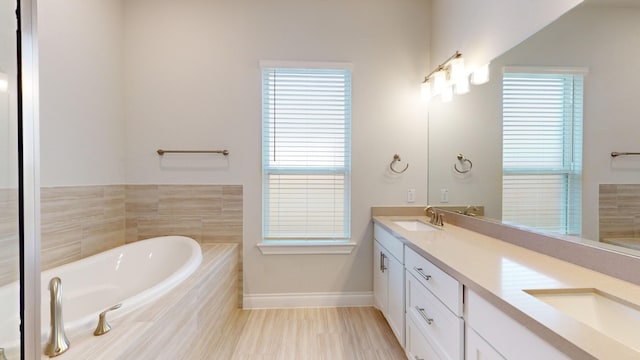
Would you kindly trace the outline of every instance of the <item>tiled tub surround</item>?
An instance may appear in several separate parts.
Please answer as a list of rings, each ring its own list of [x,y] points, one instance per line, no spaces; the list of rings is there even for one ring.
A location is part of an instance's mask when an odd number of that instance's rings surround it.
[[[218,243],[242,243],[243,200],[242,185],[98,185],[90,186],[48,187],[41,189],[42,252],[41,257],[43,270],[74,261],[137,240],[166,235],[182,235],[192,237],[201,244]]]
[[[3,188],[0,191],[0,286],[16,281],[19,276],[19,250],[18,227],[18,198],[17,189]]]
[[[109,185],[107,186],[85,186],[49,187],[41,189],[41,269],[45,270],[81,259],[100,252],[125,244],[125,187],[121,185]]]
[[[600,184],[599,189],[599,240],[604,242],[631,247],[636,249],[640,249],[640,184]]]
[[[126,185],[126,241],[131,242],[147,238],[165,235],[182,235],[190,237],[201,243],[241,243],[243,230],[243,195],[242,186],[238,185]]]
[[[123,318],[110,321],[113,329],[105,335],[96,337],[89,333],[73,341],[70,348],[60,359],[120,359],[228,359],[221,349],[229,348],[229,344],[222,343],[224,329],[241,310],[237,307],[240,290],[238,286],[240,246],[236,244],[202,244],[203,259],[199,268],[180,285],[136,313]],[[49,358],[43,355],[42,360]]]
[[[492,304],[510,317],[566,354],[573,359],[640,359],[640,351],[622,343],[560,312],[536,299],[523,290],[532,289],[597,289],[631,304],[640,304],[640,286],[633,284],[548,256],[472,231],[447,223],[442,231],[408,231],[393,223],[398,220],[427,219],[424,215],[408,216],[378,216],[374,213],[374,221],[402,238],[403,243]]]

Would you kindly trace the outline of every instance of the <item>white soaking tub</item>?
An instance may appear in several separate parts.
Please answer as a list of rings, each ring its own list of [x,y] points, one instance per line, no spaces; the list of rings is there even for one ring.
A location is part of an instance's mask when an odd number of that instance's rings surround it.
[[[179,236],[164,236],[140,241],[121,246],[89,257],[42,272],[41,277],[41,323],[43,344],[48,340],[50,331],[50,300],[49,281],[55,277],[61,278],[62,288],[63,317],[65,330],[70,339],[75,334],[91,333],[97,324],[98,314],[111,306],[122,303],[122,307],[109,313],[107,319],[115,319],[131,312],[153,301],[176,286],[194,272],[202,262],[202,253],[199,244],[191,238]],[[1,306],[0,313],[0,346],[13,352],[18,343],[13,330],[20,323],[13,305],[9,307]],[[17,300],[18,284],[10,284],[0,288],[0,304],[11,303]]]

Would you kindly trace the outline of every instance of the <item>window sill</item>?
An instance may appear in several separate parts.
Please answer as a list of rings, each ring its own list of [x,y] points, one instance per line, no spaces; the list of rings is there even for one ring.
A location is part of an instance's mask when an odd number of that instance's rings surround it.
[[[351,253],[357,244],[353,242],[336,242],[332,241],[314,242],[276,241],[270,241],[266,242],[262,242],[257,245],[263,255],[291,255],[334,254],[347,255]]]

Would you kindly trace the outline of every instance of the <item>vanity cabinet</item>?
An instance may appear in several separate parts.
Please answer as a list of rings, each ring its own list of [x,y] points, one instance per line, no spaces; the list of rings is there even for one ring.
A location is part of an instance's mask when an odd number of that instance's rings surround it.
[[[404,264],[404,246],[401,240],[397,238],[378,224],[374,224],[374,229],[374,277],[374,305],[382,312],[399,342],[403,348],[405,345],[405,335]]]
[[[478,351],[490,354],[479,358],[484,359],[507,359],[530,360],[548,359],[559,360],[571,359],[544,340],[471,290],[466,288],[465,300],[466,324],[471,329],[467,333],[467,338],[474,333],[486,341],[488,348],[476,340],[467,341],[467,359],[477,359]]]
[[[466,330],[465,339],[465,360],[506,360],[503,356],[498,353],[493,347],[483,339],[471,328],[467,326]]]
[[[462,317],[462,284],[408,247],[405,250],[405,261],[406,273],[405,277],[406,319],[409,345],[405,350],[409,356],[421,358],[416,343],[423,347],[423,351],[432,353],[437,355],[425,358],[446,360],[451,359],[460,360],[464,358],[464,321]],[[422,341],[413,339],[419,333],[424,337]]]

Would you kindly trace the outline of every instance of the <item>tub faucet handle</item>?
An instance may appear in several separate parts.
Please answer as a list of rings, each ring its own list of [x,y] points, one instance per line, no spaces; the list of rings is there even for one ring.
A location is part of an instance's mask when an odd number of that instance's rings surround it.
[[[51,357],[58,356],[67,351],[70,345],[69,341],[65,334],[63,318],[62,289],[62,283],[60,277],[54,277],[49,281],[50,299],[50,308],[51,330],[49,340],[45,348],[45,354]]]
[[[108,322],[107,323],[106,316],[107,312],[118,309],[122,306],[122,303],[119,303],[105,310],[99,314],[99,319],[98,324],[94,332],[94,335],[97,336],[103,335],[110,331],[111,327]]]

